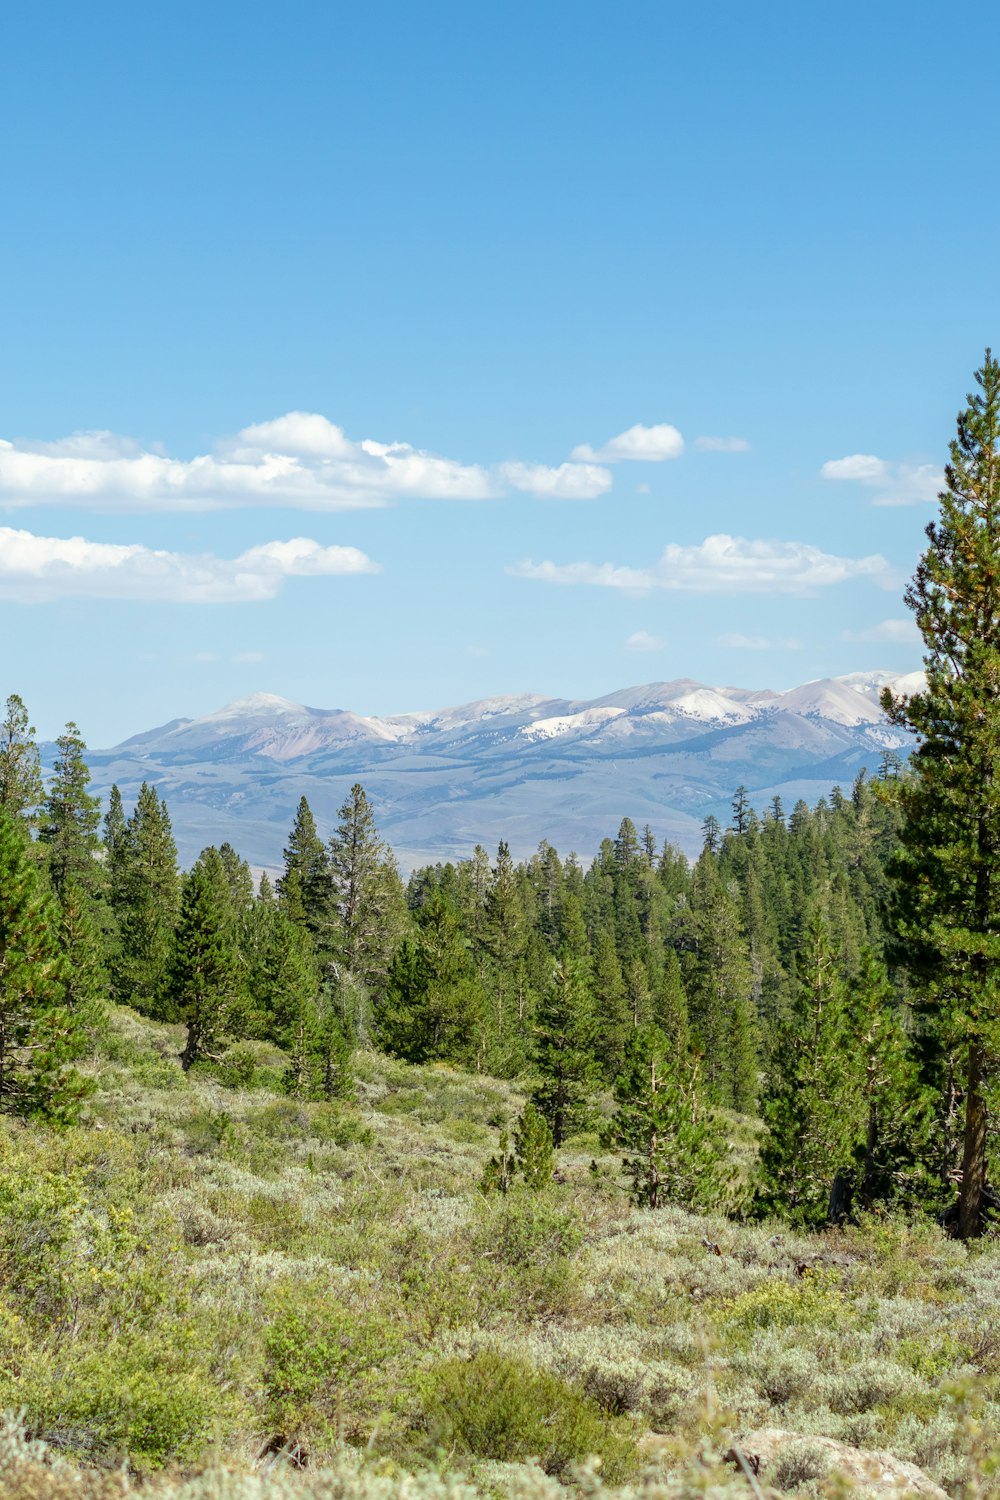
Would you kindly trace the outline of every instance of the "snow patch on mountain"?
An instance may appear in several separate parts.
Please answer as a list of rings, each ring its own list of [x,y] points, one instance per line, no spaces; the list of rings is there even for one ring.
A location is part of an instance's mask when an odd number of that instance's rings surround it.
[[[522,725],[517,733],[527,741],[539,741],[553,738],[573,732],[580,732],[598,728],[625,713],[625,709],[610,706],[601,708],[589,708],[577,713],[538,719],[527,725]]]

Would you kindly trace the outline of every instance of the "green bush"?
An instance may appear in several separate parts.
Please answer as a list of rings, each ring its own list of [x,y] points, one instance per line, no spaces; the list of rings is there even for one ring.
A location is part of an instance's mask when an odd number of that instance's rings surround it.
[[[323,1284],[289,1280],[277,1288],[269,1301],[264,1339],[264,1388],[266,1421],[272,1433],[283,1441],[353,1439],[363,1437],[371,1417],[379,1409],[387,1388],[386,1366],[398,1345],[398,1335],[387,1319],[373,1312],[345,1306]]]
[[[479,1199],[471,1232],[473,1252],[481,1262],[492,1263],[494,1271],[482,1281],[487,1307],[502,1306],[552,1312],[566,1311],[575,1279],[572,1257],[582,1244],[583,1236],[575,1211],[559,1208],[546,1193],[536,1193],[520,1185],[504,1194]]]
[[[29,1429],[55,1447],[102,1465],[127,1461],[143,1470],[191,1459],[203,1453],[219,1431],[224,1411],[231,1404],[196,1352],[196,1336],[173,1327],[163,1336],[142,1336],[58,1355],[48,1351],[33,1351],[23,1366],[18,1395]]]
[[[555,1375],[494,1351],[482,1351],[469,1360],[451,1359],[439,1363],[425,1380],[421,1415],[416,1426],[417,1444],[427,1456],[445,1453],[512,1463],[536,1458],[547,1474],[561,1477],[589,1459],[599,1458],[604,1476],[610,1482],[624,1481],[637,1465],[637,1451],[628,1423],[607,1415],[593,1399]]]

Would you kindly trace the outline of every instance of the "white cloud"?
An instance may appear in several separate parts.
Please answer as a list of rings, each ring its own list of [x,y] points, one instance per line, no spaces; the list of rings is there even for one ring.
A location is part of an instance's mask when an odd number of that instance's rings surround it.
[[[570,458],[575,461],[606,463],[629,461],[657,462],[679,457],[683,451],[683,438],[678,429],[668,423],[648,426],[636,424],[595,449],[588,444],[579,445],[571,452]]]
[[[639,630],[630,635],[625,643],[627,649],[642,652],[653,652],[661,650],[666,644],[665,638],[650,633],[644,630]]]
[[[507,570],[515,576],[563,585],[581,584],[641,591],[657,588],[688,592],[721,593],[782,593],[803,594],[856,577],[870,577],[884,586],[892,586],[888,563],[880,554],[854,559],[828,554],[806,543],[750,540],[719,533],[694,546],[668,545],[657,562],[643,568],[604,563],[580,562],[560,565],[547,560],[537,564],[527,559]]]
[[[591,463],[565,462],[554,469],[543,465],[513,462],[500,465],[500,475],[513,489],[530,492],[545,498],[572,499],[594,498],[608,491],[612,485],[612,476],[608,469]]]
[[[0,440],[0,505],[21,507],[51,503],[121,511],[168,510],[187,511],[258,506],[286,507],[324,511],[382,507],[407,499],[483,500],[499,497],[512,488],[554,498],[587,498],[607,492],[612,482],[608,471],[592,464],[564,463],[556,467],[530,463],[512,463],[491,467],[463,463],[398,442],[354,441],[323,415],[294,411],[271,421],[254,424],[217,443],[212,452],[182,460],[106,431],[80,432],[54,442]]]
[[[91,542],[81,537],[61,538],[37,536],[27,531],[0,527],[0,598],[30,603],[73,597],[184,603],[231,603],[267,600],[278,595],[286,578],[346,575],[379,572],[380,566],[354,547],[326,546],[306,538],[269,542],[252,548],[233,559],[149,549],[143,545]]]
[[[859,482],[875,490],[873,506],[900,506],[934,501],[944,482],[942,470],[935,465],[923,464],[891,463],[871,454],[853,454],[840,459],[826,461],[820,468],[821,476],[826,480]]]
[[[748,451],[750,447],[749,441],[735,436],[699,436],[695,441],[694,447],[701,451],[729,453],[736,453]]]
[[[920,634],[913,618],[889,618],[869,627],[858,630],[845,629],[841,634],[842,640],[854,642],[871,642],[912,645],[920,640]]]
[[[799,642],[793,639],[785,638],[770,638],[762,636],[752,636],[736,632],[720,634],[719,643],[727,648],[741,650],[799,650]]]
[[[265,653],[260,651],[243,651],[235,655],[232,659],[235,664],[258,664],[263,663],[266,659]]]

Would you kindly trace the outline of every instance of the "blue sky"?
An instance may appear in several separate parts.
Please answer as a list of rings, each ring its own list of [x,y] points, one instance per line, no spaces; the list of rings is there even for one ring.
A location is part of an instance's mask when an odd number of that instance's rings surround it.
[[[978,13],[973,57],[952,7],[939,4],[588,3],[262,4],[39,4],[9,8],[0,63],[0,267],[5,291],[0,353],[0,609],[5,692],[20,691],[45,735],[73,716],[93,746],[262,688],[316,705],[386,713],[523,690],[588,698],[631,682],[678,677],[776,688],[847,670],[917,665],[899,594],[918,553],[953,423],[985,343],[998,338],[996,266],[1000,212],[987,170],[974,66],[1000,43],[1000,15]]]

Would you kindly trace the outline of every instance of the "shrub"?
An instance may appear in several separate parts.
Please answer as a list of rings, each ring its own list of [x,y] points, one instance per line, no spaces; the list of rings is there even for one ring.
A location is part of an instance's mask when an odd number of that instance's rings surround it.
[[[624,1479],[634,1470],[637,1460],[636,1444],[626,1423],[607,1415],[591,1397],[558,1377],[495,1351],[481,1351],[468,1360],[452,1359],[437,1364],[423,1385],[423,1409],[417,1430],[425,1454],[447,1453],[511,1463],[536,1458],[546,1473],[561,1477],[590,1458],[600,1458],[604,1477],[613,1483]]]
[[[264,1389],[268,1427],[284,1441],[306,1436],[312,1439],[357,1438],[362,1434],[366,1420],[378,1407],[386,1387],[386,1364],[398,1345],[398,1335],[390,1323],[378,1314],[342,1305],[322,1284],[290,1280],[279,1287],[270,1299],[268,1321],[264,1334]]]

